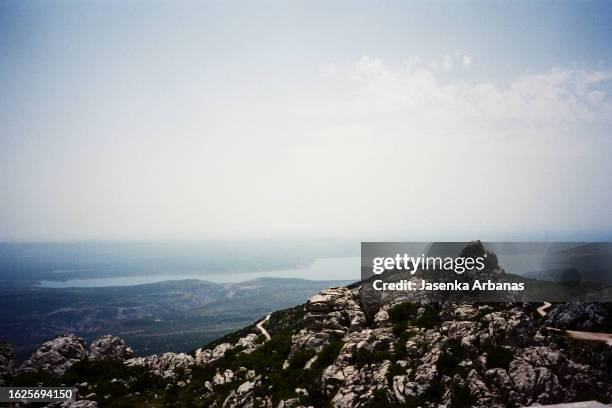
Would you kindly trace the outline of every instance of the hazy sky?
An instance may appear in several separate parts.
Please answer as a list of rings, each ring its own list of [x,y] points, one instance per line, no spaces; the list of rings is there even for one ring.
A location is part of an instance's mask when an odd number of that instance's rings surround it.
[[[0,240],[153,239],[272,237],[349,237],[357,239],[457,239],[518,237],[535,232],[596,235],[612,231],[612,2],[575,1],[483,2],[321,2],[309,0],[292,2],[6,1],[0,3]]]

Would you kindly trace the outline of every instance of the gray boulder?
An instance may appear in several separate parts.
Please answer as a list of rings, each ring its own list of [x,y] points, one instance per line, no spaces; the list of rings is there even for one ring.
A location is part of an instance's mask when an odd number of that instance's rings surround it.
[[[82,338],[78,337],[73,334],[64,334],[57,337],[44,343],[33,353],[31,357],[22,364],[18,371],[26,372],[46,371],[53,376],[58,377],[64,374],[67,369],[77,362],[87,357],[87,352],[85,348],[85,342]]]
[[[195,363],[195,359],[190,355],[183,353],[176,353],[168,352],[158,355],[154,354],[146,357],[139,357],[130,359],[125,362],[129,366],[143,366],[148,368],[155,374],[167,379],[176,379],[177,375],[177,369],[181,368],[186,375],[190,374],[189,367]]]
[[[593,303],[564,303],[555,305],[546,317],[546,325],[562,329],[566,329],[592,331],[597,331],[604,328],[602,326],[612,312],[609,304]]]
[[[132,348],[127,345],[124,340],[116,336],[106,335],[92,341],[90,345],[89,358],[94,360],[99,359],[111,359],[126,360],[133,357],[134,355]]]

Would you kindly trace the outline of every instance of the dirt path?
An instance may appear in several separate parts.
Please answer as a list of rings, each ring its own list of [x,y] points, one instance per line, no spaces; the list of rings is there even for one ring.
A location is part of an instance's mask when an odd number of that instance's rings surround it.
[[[544,302],[543,305],[537,308],[537,312],[541,315],[540,316],[544,317],[548,314],[547,313],[546,309],[550,308],[552,305],[552,304],[548,302]]]
[[[270,318],[271,315],[269,313],[263,320],[256,324],[256,326],[266,338],[266,341],[268,341],[272,338],[271,337],[267,331],[263,326],[263,324],[267,322]]]
[[[580,331],[566,330],[558,329],[550,327],[546,327],[548,330],[562,334],[569,338],[580,340],[591,341],[604,342],[610,346],[612,346],[612,334],[606,333],[590,332]]]

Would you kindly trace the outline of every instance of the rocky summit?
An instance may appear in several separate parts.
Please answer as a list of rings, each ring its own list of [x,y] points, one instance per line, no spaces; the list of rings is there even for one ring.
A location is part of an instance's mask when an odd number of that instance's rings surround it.
[[[523,303],[460,304],[447,302],[413,303],[396,299],[378,304],[375,312],[366,313],[361,301],[360,286],[325,289],[309,299],[305,305],[276,312],[255,324],[190,353],[167,353],[134,358],[130,349],[119,337],[105,336],[93,341],[88,349],[83,340],[73,335],[60,336],[45,343],[16,370],[11,369],[13,354],[8,344],[0,347],[4,383],[23,385],[32,378],[43,378],[47,385],[73,385],[79,388],[79,401],[62,405],[75,407],[130,406],[209,407],[266,407],[270,408],[325,407],[515,407],[589,401],[610,402],[612,398],[612,348],[604,342],[586,341],[566,336],[564,329],[587,329],[592,332],[610,332],[611,307],[599,304],[556,304],[543,316],[537,309],[542,305]]]

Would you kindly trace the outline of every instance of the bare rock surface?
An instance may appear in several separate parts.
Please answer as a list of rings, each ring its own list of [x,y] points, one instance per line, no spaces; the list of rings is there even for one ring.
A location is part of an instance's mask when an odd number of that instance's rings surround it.
[[[224,357],[226,352],[232,349],[234,347],[229,343],[222,343],[211,350],[209,349],[200,349],[196,350],[195,357],[195,362],[200,365],[208,365]]]
[[[305,305],[304,329],[294,335],[292,343],[292,352],[299,350],[311,350],[319,352],[334,339],[339,339],[349,332],[358,332],[367,326],[366,316],[360,305],[358,291],[342,288],[327,288],[320,293],[310,298]]]
[[[292,354],[306,349],[318,353],[332,340],[342,341],[342,347],[334,362],[322,370],[321,383],[323,390],[330,398],[331,405],[338,408],[359,407],[371,403],[382,396],[392,403],[429,407],[464,405],[478,407],[495,407],[540,405],[567,402],[586,394],[612,399],[612,380],[609,373],[574,360],[569,350],[558,346],[551,334],[542,329],[535,315],[535,308],[527,304],[503,303],[488,305],[444,303],[418,305],[416,316],[428,316],[433,322],[431,328],[409,325],[404,334],[395,328],[389,316],[389,305],[382,305],[368,323],[364,312],[359,313],[358,291],[332,288],[309,299],[305,307],[305,328],[292,337]],[[503,273],[496,260],[492,257],[490,267]],[[597,314],[598,310],[588,307],[584,310]],[[478,252],[480,247],[475,244],[472,250]],[[397,358],[397,350],[402,350],[401,358]],[[365,363],[359,359],[367,356]]]
[[[222,407],[225,408],[250,408],[254,407],[254,403],[255,403],[253,390],[254,388],[254,382],[246,381],[239,386],[236,390],[233,390],[223,403]]]
[[[555,305],[546,317],[546,325],[562,329],[566,329],[590,331],[596,331],[602,328],[602,325],[606,319],[612,318],[612,308],[610,304],[588,303],[564,303]]]
[[[175,378],[177,369],[179,368],[188,372],[190,366],[194,364],[195,361],[193,357],[184,353],[175,353],[170,352],[157,355],[153,355],[145,357],[138,357],[127,360],[126,364],[130,366],[144,366],[149,368],[155,374],[167,379],[171,379]]]
[[[76,401],[70,401],[62,403],[59,407],[64,408],[98,408],[98,403],[94,401],[86,400],[78,400]]]
[[[124,340],[116,336],[106,335],[92,341],[89,348],[89,358],[94,360],[97,359],[113,359],[126,360],[132,358],[134,355],[132,348],[128,346]]]
[[[62,375],[69,368],[75,363],[87,357],[87,352],[85,348],[85,342],[82,338],[78,337],[73,334],[64,334],[56,337],[44,343],[33,353],[31,357],[22,364],[18,371],[27,372],[46,371],[52,375],[58,377]]]
[[[206,349],[200,348],[195,351],[195,363],[204,366],[209,365],[224,357],[227,352],[239,348],[244,353],[250,353],[260,347],[262,343],[260,341],[259,336],[254,333],[250,333],[245,336],[240,338],[235,344],[225,343],[220,344],[211,349]]]

